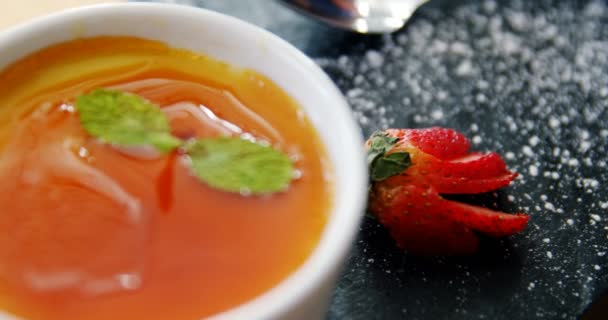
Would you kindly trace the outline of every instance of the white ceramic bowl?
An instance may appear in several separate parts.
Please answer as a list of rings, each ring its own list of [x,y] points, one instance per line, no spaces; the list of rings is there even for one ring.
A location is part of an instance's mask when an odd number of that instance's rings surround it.
[[[298,101],[311,120],[328,151],[335,170],[336,184],[334,205],[321,239],[313,253],[299,269],[271,290],[244,304],[217,315],[212,319],[293,319],[310,320],[323,318],[329,304],[336,280],[356,234],[364,209],[367,186],[367,174],[361,134],[341,93],[319,67],[295,48],[272,34],[252,25],[228,16],[192,7],[161,4],[128,3],[101,5],[69,10],[37,19],[17,26],[0,34],[0,69],[25,56],[50,45],[78,38],[105,35],[135,36],[162,41],[173,47],[183,48],[209,55],[232,65],[254,69],[270,78],[289,94]],[[6,314],[0,314],[0,320],[16,319]]]

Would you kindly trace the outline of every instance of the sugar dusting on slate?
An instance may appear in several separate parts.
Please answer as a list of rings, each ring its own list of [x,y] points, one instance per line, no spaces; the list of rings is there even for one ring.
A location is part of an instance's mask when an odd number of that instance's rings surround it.
[[[487,0],[457,5],[450,10],[440,6],[423,8],[405,29],[396,34],[383,36],[376,44],[363,46],[339,57],[319,57],[315,60],[334,78],[343,91],[366,135],[376,130],[391,127],[448,126],[466,133],[476,150],[495,150],[503,155],[509,167],[521,174],[512,187],[498,193],[496,201],[499,208],[510,212],[523,211],[532,215],[531,223],[525,232],[506,241],[503,259],[511,261],[516,254],[520,273],[508,288],[514,295],[503,297],[517,303],[525,300],[525,307],[511,309],[514,314],[542,319],[574,319],[599,291],[608,287],[608,277],[601,271],[607,268],[608,234],[608,199],[604,190],[608,187],[606,164],[608,112],[608,7],[603,1],[514,1],[502,2]],[[480,292],[505,288],[482,288],[484,272],[467,276],[467,263],[457,264],[461,272],[445,284],[450,292],[457,292],[453,318],[464,319],[469,316],[467,302],[471,298],[478,304]],[[414,286],[412,272],[423,282],[432,281],[433,272],[414,267],[392,270],[395,264],[384,262],[370,251],[377,250],[366,236],[357,243],[358,250],[364,250],[364,260],[353,258],[352,264],[376,265],[391,272],[391,279],[407,290]],[[414,317],[435,315],[432,310],[407,310],[403,313]],[[494,318],[499,315],[490,313],[474,315],[478,318]],[[426,262],[438,269],[445,259]],[[389,280],[368,279],[373,287]],[[367,232],[381,232],[368,225],[369,221],[362,228]],[[341,285],[357,272],[354,266]],[[428,292],[422,296],[432,300],[436,295]],[[433,306],[433,302],[426,301],[420,308]],[[397,252],[386,259],[399,260]]]

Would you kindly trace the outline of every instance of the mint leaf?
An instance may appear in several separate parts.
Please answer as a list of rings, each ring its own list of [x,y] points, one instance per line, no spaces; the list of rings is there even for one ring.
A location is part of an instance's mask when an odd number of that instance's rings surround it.
[[[231,192],[262,194],[286,190],[291,181],[294,173],[293,164],[287,156],[274,148],[238,138],[225,137],[196,140],[192,142],[186,143],[171,135],[168,120],[160,108],[138,96],[118,91],[99,89],[77,98],[76,104],[81,124],[89,134],[107,143],[123,146],[133,146],[150,145],[162,152],[169,152],[181,146],[192,161],[192,169],[196,177],[214,188]]]
[[[405,170],[411,165],[411,161],[409,153],[405,152],[396,152],[379,158],[375,161],[373,166],[371,167],[371,171],[370,176],[373,181],[381,181],[386,179],[392,176],[397,175],[401,173]]]
[[[386,155],[394,146],[398,142],[398,138],[389,136],[385,133],[379,132],[374,132],[370,138],[370,142],[368,150],[367,158],[370,174],[370,179],[373,181],[382,181],[392,176],[400,174],[411,165],[411,161],[409,153],[405,152],[396,152]]]
[[[132,146],[151,145],[163,153],[169,152],[181,145],[182,141],[171,135],[169,123],[165,115],[158,107],[138,96],[131,94],[113,90],[99,89],[77,98],[76,105],[80,118],[81,124],[89,134],[107,143],[123,146]]]
[[[193,172],[201,180],[214,188],[230,192],[236,192],[248,194],[260,194],[283,191],[287,188],[293,177],[293,165],[290,159],[283,153],[270,146],[263,145],[239,138],[221,137],[222,138],[203,139],[197,140],[186,145],[185,150],[191,159]]]

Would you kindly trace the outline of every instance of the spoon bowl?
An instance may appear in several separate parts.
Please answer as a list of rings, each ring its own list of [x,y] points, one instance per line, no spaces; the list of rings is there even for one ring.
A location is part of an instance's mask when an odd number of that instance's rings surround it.
[[[280,0],[281,3],[299,12],[335,27],[353,31],[365,34],[375,34],[390,33],[402,28],[415,11],[429,0]]]

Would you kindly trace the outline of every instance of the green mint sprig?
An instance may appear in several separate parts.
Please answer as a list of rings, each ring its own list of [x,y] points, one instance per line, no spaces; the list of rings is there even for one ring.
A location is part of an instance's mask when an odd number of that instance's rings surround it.
[[[136,95],[114,90],[99,89],[78,97],[76,103],[81,125],[91,135],[108,144],[122,146],[152,146],[162,153],[171,152],[181,147],[190,158],[194,175],[200,180],[212,187],[223,191],[250,194],[263,194],[283,191],[288,187],[294,175],[293,164],[287,155],[272,147],[235,137],[204,138],[191,141],[184,141],[172,135],[167,117],[157,106]]]
[[[215,188],[226,191],[255,194],[282,191],[286,189],[293,176],[293,165],[289,158],[279,151],[271,147],[251,142],[247,140],[222,137],[214,139],[200,139],[187,144],[185,149],[191,160],[194,173],[199,178]]]
[[[168,119],[158,107],[138,96],[118,91],[99,89],[85,95],[79,96],[76,101],[76,105],[81,124],[88,133],[104,142],[122,146],[135,146],[150,145],[164,153],[169,152],[182,145],[181,140],[171,135]]]

